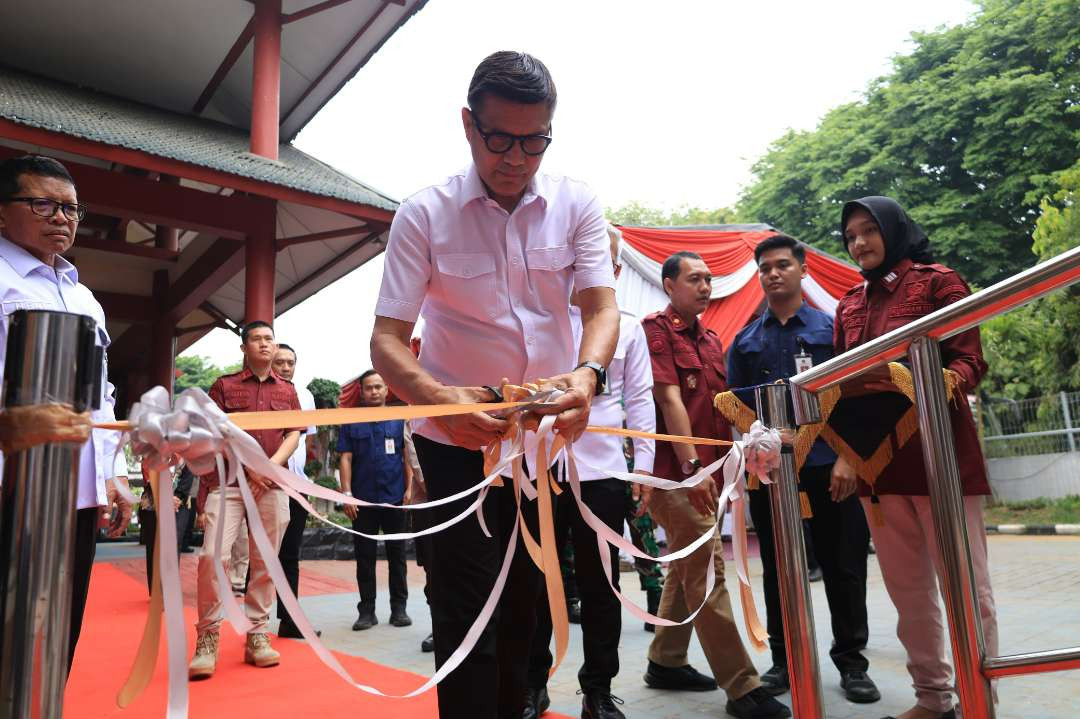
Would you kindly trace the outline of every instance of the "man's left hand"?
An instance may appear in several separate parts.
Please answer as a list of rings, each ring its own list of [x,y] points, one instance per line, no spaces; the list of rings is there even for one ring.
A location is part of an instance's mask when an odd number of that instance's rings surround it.
[[[631,485],[631,494],[633,502],[640,503],[633,515],[636,517],[644,516],[648,511],[649,505],[653,489],[653,486],[635,483]],[[634,474],[651,477],[652,474],[643,470],[635,470]]]
[[[251,489],[254,498],[257,499],[265,492],[273,486],[273,482],[267,478],[245,468],[245,473]]]
[[[128,484],[128,477],[115,477],[106,481],[106,505],[104,509],[105,515],[108,519],[108,526],[107,537],[113,539],[122,536],[126,531],[132,516],[133,506],[119,492],[116,487],[116,483],[122,482],[126,488]]]
[[[550,378],[545,382],[544,386],[549,385],[564,390],[563,394],[550,404],[533,410],[536,415],[558,415],[555,424],[555,429],[570,442],[576,441],[585,430],[588,423],[592,399],[595,393],[596,383],[596,373],[587,367],[583,367],[576,370]]]

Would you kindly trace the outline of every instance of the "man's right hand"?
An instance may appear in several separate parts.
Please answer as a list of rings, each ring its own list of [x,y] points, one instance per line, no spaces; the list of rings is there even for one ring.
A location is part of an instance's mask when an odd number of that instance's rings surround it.
[[[435,418],[431,419],[447,434],[452,444],[466,449],[477,450],[501,439],[510,426],[506,420],[494,418],[483,412]],[[444,393],[437,399],[437,403],[450,404],[465,404],[489,402],[494,401],[491,392],[481,387],[448,387]]]
[[[686,491],[688,499],[691,505],[703,516],[710,516],[715,514],[718,504],[719,494],[715,483],[711,477]]]
[[[205,513],[197,513],[195,523],[195,528],[199,530],[205,530],[206,517]]]
[[[348,516],[350,520],[355,520],[357,516],[358,512],[358,508],[356,505],[348,504],[343,504],[343,510],[347,517]]]

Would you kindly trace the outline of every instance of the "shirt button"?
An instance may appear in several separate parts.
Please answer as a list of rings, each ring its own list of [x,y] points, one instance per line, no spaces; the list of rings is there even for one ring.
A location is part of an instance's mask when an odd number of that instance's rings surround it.
[[[534,344],[534,337],[530,336],[526,338],[526,343],[530,345]]]

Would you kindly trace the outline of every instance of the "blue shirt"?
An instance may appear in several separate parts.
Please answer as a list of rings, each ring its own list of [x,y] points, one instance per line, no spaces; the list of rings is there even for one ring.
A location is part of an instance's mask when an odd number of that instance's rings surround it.
[[[364,501],[397,504],[403,502],[405,485],[404,450],[404,437],[405,423],[402,419],[376,422],[347,424],[341,426],[337,446],[338,452],[352,452],[351,494],[355,497]]]
[[[833,357],[833,317],[808,305],[804,302],[796,314],[783,325],[769,308],[756,320],[741,330],[736,336],[730,348],[727,359],[727,375],[729,386],[733,388],[750,387],[788,378],[796,374],[795,356],[805,349],[812,359],[815,366]],[[812,447],[803,466],[810,467],[831,464],[836,461],[836,455],[820,437]]]

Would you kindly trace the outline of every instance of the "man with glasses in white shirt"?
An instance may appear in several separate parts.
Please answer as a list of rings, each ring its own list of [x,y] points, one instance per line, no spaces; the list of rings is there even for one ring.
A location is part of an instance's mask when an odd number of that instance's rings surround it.
[[[537,174],[545,151],[552,140],[552,118],[556,102],[555,85],[546,67],[532,55],[499,51],[486,58],[475,70],[461,119],[473,162],[465,171],[413,195],[399,206],[391,229],[371,346],[373,365],[401,398],[411,404],[491,402],[499,397],[490,388],[505,378],[516,384],[542,378],[567,391],[543,413],[558,415],[555,428],[573,441],[585,430],[594,393],[603,390],[606,371],[616,344],[619,319],[602,207],[587,186],[570,179]],[[539,574],[519,540],[497,612],[461,665],[438,685],[439,711],[443,719],[520,717],[525,705],[527,665],[539,594]],[[460,644],[489,596],[501,567],[517,512],[510,481],[489,491],[483,509],[491,539],[471,517],[443,531],[431,545],[431,601],[436,664],[442,666]],[[414,423],[414,441],[431,500],[445,497],[478,484],[484,477],[481,448],[501,440],[510,423],[480,412]],[[576,287],[583,325],[580,350],[575,349],[568,300]],[[462,512],[471,498],[428,510],[434,523]],[[423,307],[424,321],[419,360],[410,351],[411,332]],[[536,502],[524,502],[525,519],[535,527]]]
[[[90,316],[97,324],[99,345],[107,348],[109,341],[103,310],[91,291],[79,282],[77,269],[62,256],[74,243],[78,224],[86,214],[85,206],[79,204],[72,176],[60,162],[48,157],[29,155],[0,161],[0,301],[4,316],[0,326],[0,377],[6,352],[9,317],[18,310],[54,310]],[[76,524],[68,662],[69,671],[81,629],[95,552],[99,517],[104,511],[108,517],[108,537],[113,538],[123,535],[131,518],[132,506],[117,494],[116,483],[127,484],[127,478],[116,476],[114,459],[120,433],[95,429],[79,452]],[[115,421],[113,387],[107,380],[107,365],[103,365],[101,408],[92,412],[93,422]]]

